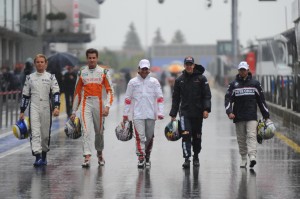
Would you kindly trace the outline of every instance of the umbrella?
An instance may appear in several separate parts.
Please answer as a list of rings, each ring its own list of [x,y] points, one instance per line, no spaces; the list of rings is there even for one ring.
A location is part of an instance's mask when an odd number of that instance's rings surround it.
[[[172,64],[168,67],[168,71],[172,73],[177,73],[181,72],[184,68],[182,65],[178,64]]]
[[[53,73],[57,72],[61,72],[67,65],[72,67],[76,66],[79,62],[78,58],[71,54],[69,53],[64,52],[60,53],[57,53],[53,55],[48,58],[48,65],[47,70]]]
[[[131,68],[125,67],[123,68],[122,69],[121,67],[120,72],[125,73],[129,73],[131,70]]]
[[[163,69],[161,67],[157,66],[153,66],[150,68],[151,72],[159,72]]]

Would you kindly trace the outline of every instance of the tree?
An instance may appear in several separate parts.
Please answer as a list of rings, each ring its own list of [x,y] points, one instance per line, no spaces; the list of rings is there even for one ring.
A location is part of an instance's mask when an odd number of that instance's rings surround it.
[[[55,13],[49,12],[51,13],[49,13],[46,15],[46,19],[51,20],[49,21],[54,20],[64,20],[68,17],[67,16],[64,12],[59,12],[55,14]]]
[[[142,51],[142,49],[141,45],[140,40],[136,32],[135,27],[133,23],[132,22],[129,26],[129,32],[127,32],[125,41],[123,46],[123,50],[128,51],[134,52],[141,51]]]
[[[117,69],[119,67],[118,56],[116,53],[117,52],[112,51],[107,48],[104,48],[103,51],[99,51],[99,60],[104,64],[102,65],[106,65],[112,67],[112,68]]]
[[[144,58],[145,58],[145,54],[142,52],[141,53],[132,55],[130,56],[126,56],[128,55],[123,54],[123,56],[119,58],[123,61],[118,62],[120,63],[120,67],[118,68],[131,68],[133,70],[137,70],[139,61]]]
[[[33,14],[32,12],[29,12],[23,15],[24,20],[25,19],[30,20],[37,20],[37,14]]]
[[[156,33],[155,37],[153,39],[153,45],[158,45],[166,43],[165,42],[161,35],[160,29],[158,28],[155,33]]]
[[[186,42],[184,36],[180,30],[177,30],[174,35],[173,40],[172,38],[171,44],[185,44]]]

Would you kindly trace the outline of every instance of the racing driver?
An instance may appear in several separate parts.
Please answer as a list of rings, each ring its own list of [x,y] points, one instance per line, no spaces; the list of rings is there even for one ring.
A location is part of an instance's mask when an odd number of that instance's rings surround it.
[[[36,159],[33,165],[36,167],[47,165],[47,161],[46,157],[48,150],[49,152],[50,136],[52,119],[50,111],[53,109],[53,116],[59,116],[60,96],[60,91],[59,86],[54,74],[51,74],[45,71],[47,67],[47,59],[45,55],[41,54],[37,54],[34,60],[34,63],[36,68],[36,72],[26,76],[25,84],[24,85],[22,95],[21,108],[20,119],[24,119],[24,113],[30,101],[29,111],[29,115],[31,130],[31,137],[30,137],[32,153],[36,158]],[[52,107],[52,96],[54,99],[54,109]]]
[[[86,51],[86,56],[88,64],[87,66],[83,66],[78,73],[75,87],[73,107],[73,112],[70,118],[72,120],[74,120],[76,116],[76,111],[79,110],[80,112],[80,120],[82,125],[83,137],[83,151],[84,161],[82,167],[90,167],[91,147],[91,135],[95,133],[95,149],[97,150],[98,164],[102,167],[105,163],[102,152],[104,147],[104,139],[103,135],[104,131],[104,117],[108,116],[110,107],[112,105],[114,97],[113,92],[112,81],[107,69],[105,69],[97,65],[98,59],[98,50],[91,48]],[[102,92],[104,88],[107,94],[105,105],[102,98]]]

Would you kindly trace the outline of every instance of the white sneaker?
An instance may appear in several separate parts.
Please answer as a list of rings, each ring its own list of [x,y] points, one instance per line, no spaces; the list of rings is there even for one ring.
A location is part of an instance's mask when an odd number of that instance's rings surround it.
[[[145,166],[147,167],[151,167],[151,161],[150,160],[146,158]]]
[[[105,160],[104,160],[102,151],[97,151],[98,162],[99,166],[104,166],[105,164]]]
[[[247,162],[247,156],[242,156],[240,164],[240,168],[246,168]]]
[[[86,167],[84,168],[90,167],[90,159],[91,155],[85,155],[85,157],[84,161],[82,165],[82,167]]]
[[[145,159],[143,158],[139,158],[138,164],[138,168],[144,168],[145,164]]]
[[[104,166],[105,165],[105,161],[103,157],[98,157],[98,162],[99,166]]]
[[[256,157],[254,155],[250,155],[249,157],[250,161],[250,168],[253,168],[256,164]]]

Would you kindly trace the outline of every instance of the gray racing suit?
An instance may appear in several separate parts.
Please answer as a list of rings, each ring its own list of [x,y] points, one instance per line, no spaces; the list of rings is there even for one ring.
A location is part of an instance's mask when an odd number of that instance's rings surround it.
[[[27,74],[22,94],[21,111],[23,114],[29,104],[29,115],[31,131],[30,142],[31,140],[31,147],[33,155],[42,154],[40,153],[49,151],[50,137],[52,118],[51,97],[51,93],[54,99],[54,106],[59,108],[60,102],[60,91],[58,83],[54,75],[47,72],[42,73],[34,72],[28,76]]]

